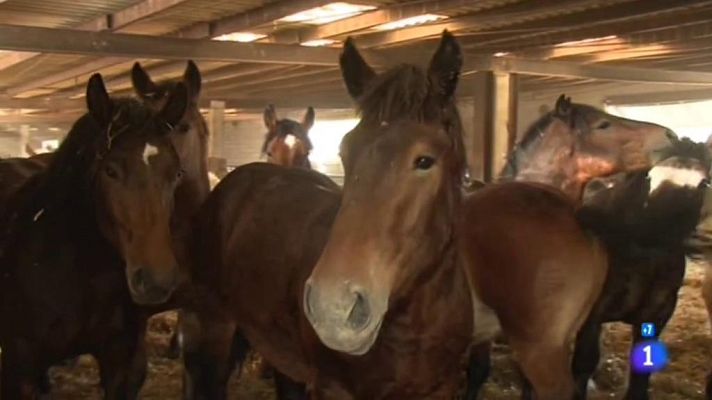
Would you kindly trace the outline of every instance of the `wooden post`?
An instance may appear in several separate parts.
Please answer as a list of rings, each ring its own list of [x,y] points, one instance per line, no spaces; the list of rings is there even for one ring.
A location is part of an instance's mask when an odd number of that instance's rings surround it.
[[[207,122],[210,135],[209,152],[209,156],[223,158],[224,156],[224,125],[225,103],[224,101],[211,101]]]
[[[26,146],[28,145],[30,136],[30,126],[26,124],[21,124],[20,128],[18,140],[18,146],[17,155],[20,157],[25,157],[29,156],[26,150]]]
[[[488,182],[492,181],[503,168],[507,155],[513,146],[516,139],[517,97],[516,76],[512,74],[483,71],[474,74],[474,106],[472,130],[467,137],[466,145],[469,150],[469,161],[472,178]]]

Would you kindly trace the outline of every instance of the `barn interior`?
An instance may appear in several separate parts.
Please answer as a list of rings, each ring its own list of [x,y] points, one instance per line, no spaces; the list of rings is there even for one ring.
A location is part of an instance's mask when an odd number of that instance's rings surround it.
[[[316,109],[316,123],[311,132],[313,167],[341,183],[343,173],[338,152],[340,139],[359,119],[342,81],[338,63],[341,47],[348,36],[354,39],[368,61],[379,70],[403,61],[426,63],[444,29],[455,34],[466,56],[457,96],[465,128],[465,138],[472,177],[490,181],[502,167],[506,156],[522,132],[541,115],[551,109],[560,93],[618,115],[662,124],[697,141],[705,141],[712,130],[712,25],[712,0],[180,0],[0,0],[0,157],[20,157],[54,150],[75,120],[85,112],[84,91],[91,74],[101,72],[112,95],[132,95],[131,66],[138,60],[152,77],[164,80],[182,75],[187,60],[194,60],[202,73],[201,109],[209,125],[211,167],[220,177],[236,166],[263,159],[260,148],[266,130],[261,116],[266,105],[273,104],[279,115],[299,119],[310,105]],[[673,366],[653,382],[663,399],[703,399],[702,378],[712,357],[712,345],[703,304],[693,292],[700,284],[700,276],[688,277],[687,300],[676,315],[685,314],[671,335],[680,367]],[[625,378],[620,354],[606,364],[611,373],[603,378],[601,399],[618,392]],[[490,390],[491,399],[515,398],[513,389]],[[615,339],[608,339],[609,351],[620,353],[624,346]],[[623,328],[613,328],[615,334],[624,337]],[[161,394],[149,394],[147,398],[163,398]]]

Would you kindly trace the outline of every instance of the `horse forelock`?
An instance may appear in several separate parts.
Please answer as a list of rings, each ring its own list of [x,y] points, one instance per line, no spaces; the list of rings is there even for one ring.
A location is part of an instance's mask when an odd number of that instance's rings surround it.
[[[362,123],[382,125],[398,120],[412,120],[425,123],[436,123],[443,127],[451,140],[457,168],[461,174],[465,174],[466,164],[465,153],[460,116],[453,98],[448,98],[445,104],[439,104],[427,73],[422,68],[409,64],[402,64],[376,76],[357,100],[358,112],[362,119]],[[360,131],[362,138],[351,138],[349,142],[365,144],[377,138],[371,136],[376,130],[365,129]]]

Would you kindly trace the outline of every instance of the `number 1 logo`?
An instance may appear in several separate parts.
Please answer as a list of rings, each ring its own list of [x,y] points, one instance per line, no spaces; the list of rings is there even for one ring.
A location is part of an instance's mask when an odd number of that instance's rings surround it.
[[[631,356],[631,366],[634,372],[647,374],[657,372],[663,369],[669,362],[668,352],[666,346],[662,343],[658,341],[645,341],[647,342],[638,343],[633,349]]]
[[[645,354],[645,360],[643,364],[643,366],[647,367],[651,367],[655,366],[652,360],[652,347],[651,345],[647,345],[643,347],[643,350]]]

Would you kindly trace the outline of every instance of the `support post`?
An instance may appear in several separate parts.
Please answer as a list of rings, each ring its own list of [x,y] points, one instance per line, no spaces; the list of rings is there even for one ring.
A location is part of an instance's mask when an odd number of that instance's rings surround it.
[[[485,71],[474,73],[474,106],[472,130],[466,139],[468,149],[470,170],[472,178],[489,182],[495,179],[504,166],[507,155],[512,148],[516,139],[517,98],[517,77],[513,74]]]
[[[18,157],[26,157],[30,155],[26,152],[26,148],[29,142],[30,134],[30,126],[26,124],[22,124],[20,127],[18,141],[18,148],[17,153]]]
[[[215,157],[224,158],[224,127],[225,101],[211,101],[208,116],[208,125],[210,142],[209,145],[209,157]]]

